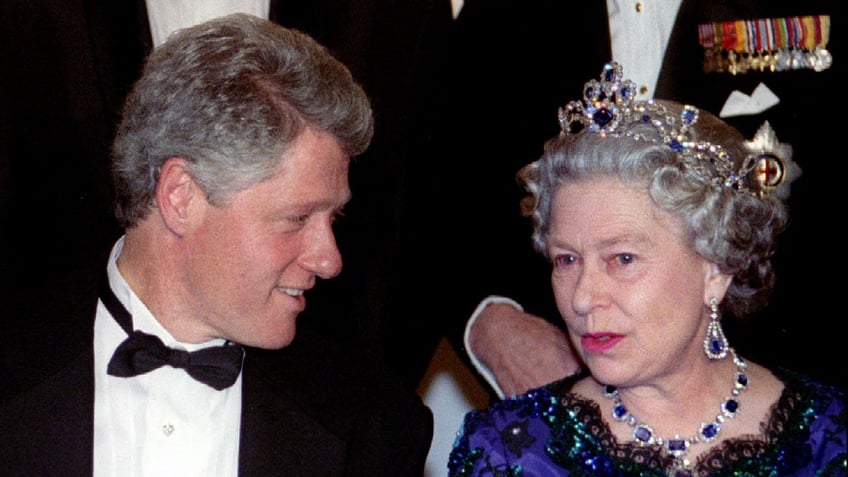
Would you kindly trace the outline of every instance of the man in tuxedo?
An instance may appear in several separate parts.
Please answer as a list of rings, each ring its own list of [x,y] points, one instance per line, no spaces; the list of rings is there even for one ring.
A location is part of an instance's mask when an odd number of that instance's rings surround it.
[[[372,100],[375,116],[375,136],[369,149],[353,163],[350,173],[352,199],[336,226],[339,247],[346,260],[344,270],[335,280],[321,283],[312,294],[320,295],[304,313],[301,322],[337,339],[360,342],[356,353],[380,358],[414,388],[427,365],[432,348],[416,346],[417,335],[404,324],[407,317],[427,317],[436,306],[420,306],[431,299],[420,267],[436,262],[422,259],[429,251],[430,238],[439,213],[429,202],[438,193],[439,169],[444,161],[437,138],[447,98],[446,87],[447,36],[452,20],[449,0],[398,2],[379,0],[312,0],[308,1],[254,0],[241,2],[195,1],[191,9],[206,10],[227,4],[266,12],[270,21],[311,34],[347,66]],[[53,0],[8,0],[0,3],[0,96],[0,248],[0,268],[7,283],[0,295],[15,295],[14,287],[43,275],[45,270],[58,274],[84,265],[121,235],[112,213],[113,192],[109,175],[109,149],[124,97],[140,73],[142,62],[160,36],[152,33],[173,24],[164,7],[175,8],[193,3],[145,0],[68,2]],[[412,345],[383,354],[383,343],[396,338]]]
[[[463,203],[467,212],[451,225],[465,244],[455,259],[473,274],[443,288],[458,292],[459,313],[443,317],[459,336],[473,311],[476,321],[469,326],[469,347],[495,390],[510,395],[573,372],[577,362],[566,339],[556,328],[562,325],[549,289],[550,266],[531,248],[529,220],[520,216],[519,202],[524,194],[514,177],[519,167],[540,157],[543,142],[558,132],[557,109],[581,94],[584,82],[597,78],[605,61],[618,60],[629,78],[635,71],[641,97],[667,98],[696,105],[721,117],[751,138],[763,122],[768,120],[782,142],[791,144],[803,174],[793,185],[789,202],[794,217],[779,246],[775,262],[778,280],[771,306],[745,323],[723,320],[734,347],[755,360],[801,370],[824,381],[846,385],[844,369],[822,365],[827,350],[840,346],[829,320],[830,297],[838,296],[837,284],[828,278],[829,253],[840,249],[833,216],[822,212],[841,203],[831,148],[838,136],[844,62],[840,56],[843,37],[833,2],[706,1],[686,0],[663,2],[560,2],[556,1],[466,0],[456,23],[452,40],[455,112],[451,121],[456,162],[463,162],[469,174],[457,175],[455,203]],[[782,68],[716,69],[709,56],[727,59],[732,49],[739,56],[761,57],[763,50],[786,48],[787,35],[777,32],[755,44],[727,35],[714,47],[706,48],[710,34],[699,34],[699,25],[721,25],[734,31],[764,25],[767,18],[769,27],[793,29],[805,44],[791,49],[799,53],[819,44],[832,55],[832,65],[819,71],[808,67]],[[627,23],[652,15],[659,18],[653,28]],[[797,23],[784,20],[803,16],[814,17]]]
[[[432,432],[432,416],[418,398],[388,377],[309,331],[295,341],[295,322],[317,280],[336,277],[343,265],[331,225],[350,199],[348,164],[370,145],[374,124],[369,100],[348,69],[309,36],[251,15],[235,14],[182,30],[152,52],[126,101],[114,143],[113,158],[117,222],[124,230],[103,262],[91,272],[49,285],[36,284],[35,293],[12,297],[2,340],[4,398],[0,407],[0,475],[26,475],[421,475]]]

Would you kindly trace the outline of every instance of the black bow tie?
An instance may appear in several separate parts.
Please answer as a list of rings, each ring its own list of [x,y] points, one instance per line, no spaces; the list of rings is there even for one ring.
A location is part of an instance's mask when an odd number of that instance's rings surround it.
[[[240,374],[243,355],[242,346],[228,342],[224,345],[206,348],[191,352],[166,347],[158,337],[136,330],[132,331],[132,319],[130,314],[113,293],[107,279],[101,287],[100,297],[107,309],[126,332],[130,336],[119,345],[108,364],[107,371],[110,375],[121,377],[129,377],[147,373],[165,365],[183,369],[193,378],[218,390],[224,389],[234,384]]]
[[[241,346],[230,344],[207,348],[191,352],[166,347],[158,337],[135,330],[116,350],[107,367],[108,374],[120,377],[129,377],[147,373],[165,365],[185,369],[187,373],[195,379],[220,391],[234,384],[241,370],[243,352]]]

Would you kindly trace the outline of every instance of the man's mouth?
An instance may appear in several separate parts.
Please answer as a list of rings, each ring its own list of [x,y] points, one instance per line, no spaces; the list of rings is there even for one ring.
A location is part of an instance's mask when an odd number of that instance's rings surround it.
[[[305,290],[301,289],[291,288],[280,287],[279,289],[283,292],[291,296],[301,296],[303,295]]]

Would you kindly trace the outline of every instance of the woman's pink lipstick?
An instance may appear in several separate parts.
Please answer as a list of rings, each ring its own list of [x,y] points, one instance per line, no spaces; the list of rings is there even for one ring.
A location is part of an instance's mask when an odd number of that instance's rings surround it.
[[[585,351],[595,353],[606,351],[618,344],[623,338],[623,336],[610,333],[598,333],[596,334],[584,334],[581,338],[581,345]]]

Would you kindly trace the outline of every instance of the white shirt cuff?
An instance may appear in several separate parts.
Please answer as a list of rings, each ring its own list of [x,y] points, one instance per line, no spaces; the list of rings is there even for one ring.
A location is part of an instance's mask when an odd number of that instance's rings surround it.
[[[464,334],[463,343],[468,357],[478,373],[483,376],[488,383],[496,393],[501,400],[505,397],[503,392],[497,383],[491,370],[482,363],[474,354],[469,344],[470,330],[484,309],[491,304],[508,304],[523,312],[523,307],[517,302],[509,298],[500,296],[493,295],[486,298],[480,302],[472,314],[466,325]]]

